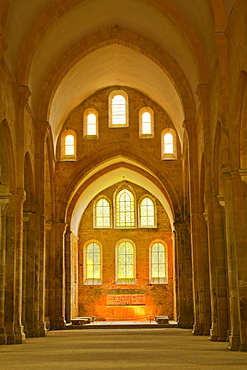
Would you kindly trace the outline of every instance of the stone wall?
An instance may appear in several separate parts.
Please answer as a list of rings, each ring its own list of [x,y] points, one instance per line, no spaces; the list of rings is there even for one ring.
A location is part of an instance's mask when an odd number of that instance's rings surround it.
[[[155,199],[157,214],[157,227],[153,228],[115,229],[116,228],[104,229],[93,229],[93,212],[94,198],[86,209],[82,217],[79,230],[79,244],[78,248],[79,264],[79,315],[84,316],[93,315],[104,319],[117,317],[149,319],[149,316],[153,317],[156,315],[167,315],[172,319],[174,316],[173,287],[173,247],[171,227],[166,213],[159,201]],[[116,284],[115,273],[115,250],[117,242],[122,239],[126,239],[132,241],[136,248],[136,277],[135,284]],[[90,285],[84,285],[84,255],[83,250],[86,243],[90,240],[97,240],[102,246],[103,284],[94,286]],[[167,247],[168,259],[168,284],[150,284],[149,277],[149,256],[150,244],[158,240],[164,242]],[[121,295],[122,294],[145,294],[145,306],[107,306],[107,294]],[[108,188],[99,194],[106,196],[111,200],[114,196],[115,191],[121,184],[126,184],[132,188],[135,195],[137,204],[140,198],[144,195],[150,195],[146,190],[138,186],[124,182]]]

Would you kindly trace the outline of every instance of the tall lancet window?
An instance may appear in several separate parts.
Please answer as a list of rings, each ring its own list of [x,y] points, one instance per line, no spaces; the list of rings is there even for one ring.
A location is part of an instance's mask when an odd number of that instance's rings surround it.
[[[135,208],[134,197],[131,191],[127,189],[123,189],[118,192],[118,193],[116,197],[116,227],[126,228],[130,228],[135,226]]]
[[[155,227],[155,206],[153,200],[149,197],[144,197],[140,204],[139,210],[140,208],[140,218],[139,216],[140,222],[140,227]]]
[[[98,200],[95,205],[95,227],[100,228],[107,228],[111,227],[111,211],[110,204],[108,200],[104,198],[102,198]]]
[[[155,242],[151,247],[151,283],[155,283],[159,284],[163,283],[167,283],[167,273],[166,262],[167,258],[166,253],[166,248],[163,243],[159,242]]]
[[[117,283],[123,284],[127,284],[134,283],[135,277],[135,252],[134,247],[132,243],[128,241],[122,241],[117,247]]]
[[[101,284],[101,249],[100,245],[96,242],[91,242],[86,246],[85,261],[85,284],[91,285],[100,284]]]

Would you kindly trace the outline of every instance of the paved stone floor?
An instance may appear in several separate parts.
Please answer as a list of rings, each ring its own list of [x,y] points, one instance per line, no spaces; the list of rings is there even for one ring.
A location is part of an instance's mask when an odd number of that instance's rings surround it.
[[[29,338],[21,345],[0,346],[0,370],[17,369],[65,369],[69,370],[78,369],[96,370],[125,369],[132,370],[155,369],[188,369],[192,370],[205,369],[215,370],[220,369],[228,370],[247,369],[247,352],[234,352],[227,350],[227,343],[209,341],[206,337],[193,336],[189,330],[174,328],[165,329],[161,328],[143,329],[103,329],[51,331],[46,338]]]

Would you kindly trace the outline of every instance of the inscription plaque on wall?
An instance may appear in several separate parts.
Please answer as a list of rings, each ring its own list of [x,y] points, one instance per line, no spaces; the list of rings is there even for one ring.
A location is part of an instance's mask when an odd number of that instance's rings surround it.
[[[145,305],[145,295],[143,294],[131,294],[129,295],[107,295],[107,305],[110,306],[117,306],[121,305],[125,306],[130,305]]]

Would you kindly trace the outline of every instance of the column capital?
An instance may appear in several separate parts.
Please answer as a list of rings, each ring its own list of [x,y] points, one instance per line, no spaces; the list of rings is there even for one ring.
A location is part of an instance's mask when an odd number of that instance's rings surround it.
[[[25,105],[28,101],[29,97],[31,96],[31,92],[28,86],[20,85],[19,84],[18,91],[18,95],[20,103],[24,105],[25,107]]]
[[[206,84],[199,84],[197,87],[196,93],[198,97],[202,107],[203,113],[204,121],[209,119],[209,115],[210,111],[209,111],[210,93],[209,86]]]
[[[10,199],[11,199],[12,195],[11,193],[7,194],[0,195],[0,204],[4,204],[9,203]]]
[[[26,199],[26,192],[25,190],[21,188],[17,188],[15,195],[14,193],[13,196],[16,200],[22,202],[20,203],[24,203]]]
[[[196,130],[195,130],[197,126],[196,125],[196,120],[194,119],[190,119],[188,120],[184,120],[182,125],[185,129],[187,133],[189,139],[191,139],[193,136],[193,132],[194,134]]]
[[[48,132],[49,132],[50,126],[49,122],[44,120],[37,120],[35,126],[37,130],[38,128],[39,133],[39,137],[44,138],[45,138]]]
[[[201,103],[203,103],[203,99],[208,98],[209,96],[209,88],[208,84],[200,84],[197,86],[196,93]]]

